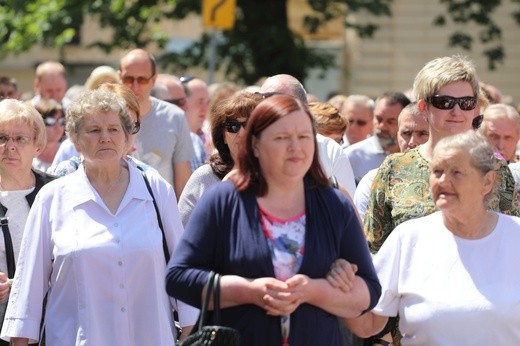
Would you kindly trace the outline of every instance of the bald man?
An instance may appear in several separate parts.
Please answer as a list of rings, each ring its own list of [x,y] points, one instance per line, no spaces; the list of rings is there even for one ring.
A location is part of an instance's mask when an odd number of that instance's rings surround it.
[[[132,90],[139,102],[141,117],[141,128],[135,140],[135,144],[139,159],[157,169],[162,176],[173,185],[176,195],[178,199],[191,173],[190,162],[194,155],[194,151],[187,121],[181,109],[170,103],[151,97],[151,92],[157,77],[155,58],[143,49],[136,49],[129,52],[120,60],[119,73],[122,83]]]

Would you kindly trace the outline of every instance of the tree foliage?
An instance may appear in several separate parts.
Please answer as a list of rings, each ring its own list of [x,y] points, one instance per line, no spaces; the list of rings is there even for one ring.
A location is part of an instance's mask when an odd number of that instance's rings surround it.
[[[446,14],[438,16],[434,21],[435,25],[443,26],[450,20],[455,23],[460,24],[473,24],[480,28],[478,32],[478,40],[484,45],[484,49],[482,53],[486,56],[488,63],[488,68],[492,70],[496,69],[498,63],[502,63],[505,57],[505,51],[502,39],[502,30],[497,22],[493,19],[492,15],[498,7],[502,4],[502,0],[440,0],[447,8]],[[459,47],[465,50],[471,50],[475,39],[474,34],[467,31],[458,30],[449,37],[449,46],[454,47]],[[518,9],[511,14],[519,25],[520,23],[520,0],[511,0],[511,2],[519,4]]]
[[[159,30],[158,23],[163,20],[177,20],[192,14],[200,14],[202,1],[188,0],[27,0],[0,0],[0,60],[10,54],[18,54],[27,51],[36,44],[58,49],[62,59],[66,60],[64,47],[78,37],[78,31],[87,16],[98,22],[102,28],[112,28],[108,36],[90,44],[109,52],[115,48],[146,47],[152,43],[164,48],[168,39],[167,34]],[[303,81],[310,70],[316,68],[324,71],[333,66],[334,60],[332,56],[321,51],[317,51],[307,46],[302,37],[291,31],[288,25],[287,0],[237,0],[236,24],[232,30],[222,32],[219,36],[216,65],[224,70],[228,79],[251,84],[263,76],[284,72],[292,74]],[[498,0],[439,0],[447,9],[446,14],[435,19],[435,25],[443,25],[450,20],[460,24],[474,23],[481,29],[477,37],[486,47],[483,54],[487,56],[491,69],[505,57],[500,26],[490,16],[502,2]],[[373,36],[378,27],[374,22],[361,23],[349,21],[349,14],[361,12],[376,16],[391,16],[391,0],[306,0],[313,12],[304,18],[303,26],[310,33],[314,33],[326,23],[341,17],[346,27],[355,29],[362,38]],[[173,63],[178,66],[205,66],[211,35],[207,33],[183,53],[169,53],[160,58],[164,64]],[[449,39],[450,45],[470,50],[475,40],[474,35],[465,31],[457,31]],[[519,5],[519,9],[511,15],[520,23],[520,0],[508,0]]]

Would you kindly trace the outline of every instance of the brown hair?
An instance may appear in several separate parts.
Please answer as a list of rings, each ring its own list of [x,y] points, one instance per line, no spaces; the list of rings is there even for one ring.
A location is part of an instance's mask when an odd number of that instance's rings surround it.
[[[327,178],[323,171],[319,160],[317,143],[315,122],[309,110],[305,104],[293,96],[277,94],[267,98],[260,103],[253,111],[246,127],[246,132],[244,138],[245,142],[240,151],[238,160],[240,174],[232,179],[236,186],[241,191],[251,188],[257,196],[264,196],[268,190],[267,182],[263,176],[259,161],[253,152],[253,137],[258,138],[265,129],[283,117],[295,111],[304,111],[311,121],[314,138],[315,151],[311,165],[305,177],[311,180],[312,187],[329,185]]]
[[[346,129],[348,124],[346,120],[339,112],[335,107],[330,104],[321,102],[312,102],[308,105],[310,111],[316,122],[318,134],[327,135],[334,133],[343,133]]]
[[[234,120],[241,118],[249,118],[252,111],[263,99],[261,95],[252,93],[245,91],[239,91],[232,96],[217,103],[211,108],[210,115],[210,124],[213,143],[218,152],[209,158],[210,165],[214,173],[221,179],[234,167],[234,161],[232,157],[228,146],[225,142],[225,125],[227,121]]]

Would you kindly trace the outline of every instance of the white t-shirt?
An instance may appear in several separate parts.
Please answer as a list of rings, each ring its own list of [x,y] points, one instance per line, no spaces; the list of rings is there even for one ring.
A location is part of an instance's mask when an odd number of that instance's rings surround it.
[[[371,187],[374,179],[378,172],[378,168],[375,168],[366,173],[359,182],[354,195],[353,200],[355,206],[362,221],[363,221],[365,216],[371,191]]]
[[[520,218],[500,214],[497,226],[491,234],[481,239],[471,240],[458,237],[444,227],[441,212],[402,223],[389,236],[373,260],[383,290],[381,298],[373,312],[380,315],[391,316],[400,315],[399,327],[402,334],[402,345],[518,345],[520,340],[520,271],[518,267],[520,260]]]
[[[328,177],[335,176],[339,184],[340,184],[347,190],[351,197],[353,197],[356,189],[353,170],[350,162],[340,145],[330,138],[317,134],[316,138],[318,146],[320,161],[323,169]]]

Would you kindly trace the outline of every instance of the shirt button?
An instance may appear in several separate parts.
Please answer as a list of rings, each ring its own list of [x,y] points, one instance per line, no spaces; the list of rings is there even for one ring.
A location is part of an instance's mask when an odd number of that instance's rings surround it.
[[[121,266],[123,265],[123,262],[122,261],[118,261],[118,265]]]
[[[115,222],[114,227],[118,227],[119,225],[120,224],[116,223]]]
[[[118,286],[122,289],[124,289],[124,284],[120,284],[120,286]]]
[[[126,312],[126,308],[122,307],[124,308],[121,308],[121,310],[122,312]]]

